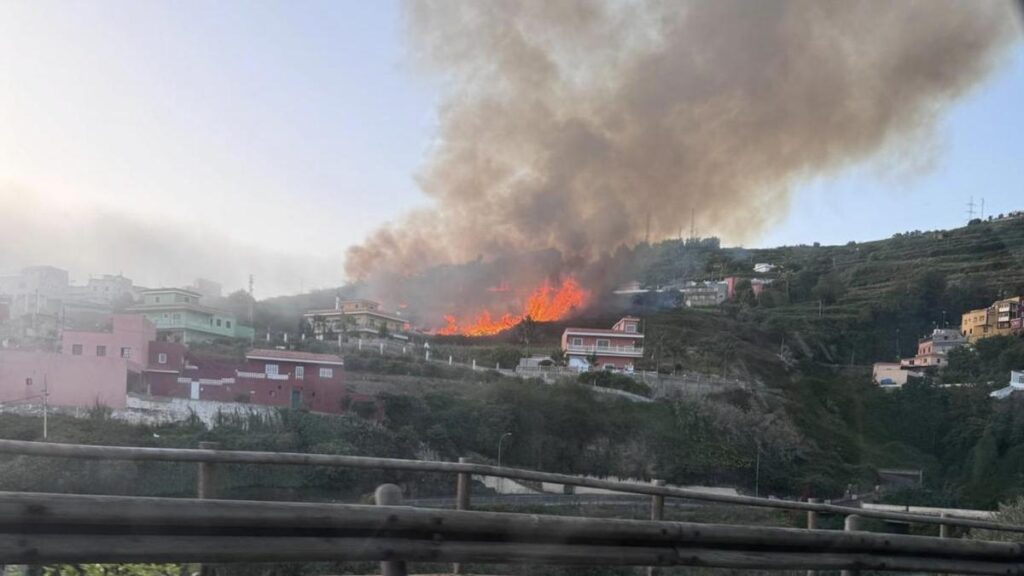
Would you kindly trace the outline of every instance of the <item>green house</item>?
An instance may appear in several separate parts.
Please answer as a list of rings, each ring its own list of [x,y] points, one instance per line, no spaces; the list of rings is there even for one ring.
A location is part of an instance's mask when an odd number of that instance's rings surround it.
[[[232,314],[200,304],[200,293],[189,290],[176,288],[149,289],[142,292],[142,303],[132,307],[127,311],[142,314],[155,325],[158,334],[165,339],[186,343],[223,338],[251,339],[255,336],[253,328],[240,324]]]

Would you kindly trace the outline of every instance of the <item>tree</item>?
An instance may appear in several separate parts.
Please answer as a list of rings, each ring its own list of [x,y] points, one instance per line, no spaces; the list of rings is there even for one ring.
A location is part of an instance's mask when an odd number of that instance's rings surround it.
[[[814,297],[829,305],[833,304],[846,293],[846,287],[839,275],[834,272],[820,276],[812,292]]]
[[[232,313],[238,319],[244,319],[247,324],[251,321],[250,314],[255,304],[253,297],[246,290],[237,290],[229,294],[224,305],[225,309]]]
[[[561,366],[565,366],[567,359],[565,352],[561,348],[557,348],[550,354],[550,358],[554,361],[556,365]]]
[[[535,338],[537,330],[537,325],[530,315],[526,315],[515,327],[515,334],[518,341],[525,346],[527,355],[530,353],[529,348],[531,341]]]

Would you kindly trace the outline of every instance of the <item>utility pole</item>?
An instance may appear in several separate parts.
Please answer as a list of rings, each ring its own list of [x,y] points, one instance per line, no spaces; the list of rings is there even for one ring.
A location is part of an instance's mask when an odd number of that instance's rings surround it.
[[[981,198],[980,211],[980,216],[983,220],[985,216],[985,201],[984,197]]]
[[[967,212],[969,221],[973,219],[975,211],[974,210],[975,204],[973,200],[973,196],[971,196],[969,201],[967,205]]]
[[[691,240],[695,240],[696,236],[695,231],[695,210],[691,206],[691,227],[690,236]]]

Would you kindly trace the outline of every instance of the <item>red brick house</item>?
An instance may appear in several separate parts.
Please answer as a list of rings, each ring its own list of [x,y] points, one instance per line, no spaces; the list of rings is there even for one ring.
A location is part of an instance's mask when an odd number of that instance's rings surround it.
[[[633,371],[636,360],[643,358],[643,342],[644,336],[639,329],[640,318],[628,316],[621,319],[610,329],[583,328],[571,327],[565,329],[560,343],[570,366],[579,369],[600,369]],[[596,360],[596,364],[591,366],[591,359]]]
[[[279,407],[302,408],[325,413],[343,413],[352,400],[364,400],[368,397],[348,393],[344,384],[344,361],[337,355],[268,349],[255,349],[248,352],[244,364],[219,358],[188,357],[173,350],[154,352],[166,354],[168,372],[164,375],[151,374],[148,391],[152,395],[229,402],[240,402]]]

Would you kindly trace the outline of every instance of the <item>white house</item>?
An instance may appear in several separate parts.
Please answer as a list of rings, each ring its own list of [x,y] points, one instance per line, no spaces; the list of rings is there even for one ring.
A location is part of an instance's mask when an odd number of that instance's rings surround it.
[[[997,390],[990,393],[990,397],[1000,399],[1008,398],[1014,391],[1024,390],[1024,371],[1011,371],[1011,375],[1010,382],[1008,386]]]

